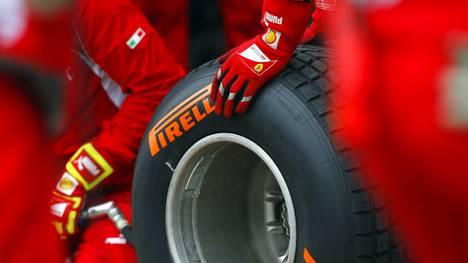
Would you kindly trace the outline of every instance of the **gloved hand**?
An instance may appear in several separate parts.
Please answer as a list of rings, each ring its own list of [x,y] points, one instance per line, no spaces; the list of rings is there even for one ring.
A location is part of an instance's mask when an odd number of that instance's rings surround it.
[[[67,163],[64,171],[52,194],[51,207],[52,220],[58,233],[63,240],[77,233],[79,216],[82,211],[85,201],[86,193],[94,188],[107,177],[113,173],[113,169],[110,165],[91,143],[87,143],[80,148]]]
[[[335,7],[335,0],[317,0],[315,4],[315,9],[311,17],[311,23],[306,29],[300,43],[304,44],[310,41],[315,38],[319,34],[325,32],[329,23],[328,24],[329,17],[334,13]]]
[[[312,10],[312,3],[308,2],[288,0],[265,0],[263,6],[263,14],[262,25],[266,28],[266,32],[244,43],[220,60],[223,64],[217,73],[214,77],[210,96],[211,100],[215,102],[215,112],[229,118],[234,111],[239,114],[244,114],[247,110],[253,98],[264,83],[280,72],[288,63],[304,32]]]

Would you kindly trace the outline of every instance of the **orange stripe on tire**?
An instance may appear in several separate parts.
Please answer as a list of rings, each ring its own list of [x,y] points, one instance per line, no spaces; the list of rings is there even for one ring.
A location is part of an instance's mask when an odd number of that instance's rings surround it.
[[[169,122],[167,119],[170,117],[177,111],[184,106],[189,102],[202,93],[207,93],[208,95],[211,91],[211,84],[209,84],[195,93],[191,95],[191,96],[180,103],[168,113],[164,116],[154,125],[153,129],[157,129],[159,125],[160,126],[165,126],[161,124],[164,122],[166,123]]]
[[[305,262],[306,263],[316,263],[316,262],[312,256],[307,249],[308,248],[304,248],[304,256],[303,254]]]

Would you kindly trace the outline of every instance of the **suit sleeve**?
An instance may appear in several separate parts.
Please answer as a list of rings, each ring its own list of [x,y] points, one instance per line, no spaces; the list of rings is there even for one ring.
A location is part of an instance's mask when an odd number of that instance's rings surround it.
[[[148,122],[157,106],[172,87],[184,74],[182,67],[177,64],[165,47],[159,35],[150,25],[142,13],[130,1],[122,0],[103,1],[99,0],[80,0],[78,4],[76,22],[78,34],[87,53],[111,79],[119,85],[121,90],[126,96],[118,111],[112,119],[103,123],[101,133],[91,141],[94,145],[116,170],[125,168],[132,169],[136,154]]]

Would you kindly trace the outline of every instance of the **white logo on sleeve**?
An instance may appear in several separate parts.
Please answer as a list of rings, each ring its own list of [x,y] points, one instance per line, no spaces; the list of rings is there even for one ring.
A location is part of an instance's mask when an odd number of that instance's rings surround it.
[[[463,43],[453,51],[453,61],[451,65],[443,71],[441,78],[441,87],[439,99],[440,109],[440,117],[443,125],[447,128],[455,129],[468,128],[468,47],[468,43]]]
[[[74,161],[74,163],[77,167],[79,171],[83,171],[85,167],[89,172],[91,174],[94,176],[96,176],[100,174],[100,170],[96,164],[87,156],[83,155],[78,158],[78,159]]]
[[[53,204],[51,207],[51,213],[59,217],[63,217],[66,207],[67,209],[68,204],[66,203],[56,203],[58,204]]]
[[[127,244],[127,242],[126,238],[122,235],[118,236],[120,237],[107,237],[105,240],[105,244],[112,245],[122,245]]]
[[[26,30],[27,24],[27,13],[24,1],[14,0],[2,0],[0,3],[0,47],[9,47],[22,37]]]
[[[141,28],[138,28],[135,32],[130,38],[127,42],[127,46],[131,49],[135,49],[145,36],[146,35],[145,31]]]
[[[283,23],[283,17],[279,17],[269,13],[270,12],[265,12],[264,21],[265,19],[265,23],[268,27],[268,22],[275,23],[273,24],[282,25]]]

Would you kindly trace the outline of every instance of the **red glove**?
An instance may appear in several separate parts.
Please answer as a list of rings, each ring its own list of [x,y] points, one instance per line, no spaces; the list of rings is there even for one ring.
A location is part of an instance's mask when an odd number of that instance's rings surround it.
[[[53,222],[59,235],[64,239],[77,233],[78,222],[80,214],[84,205],[86,193],[94,188],[107,177],[113,173],[113,169],[110,165],[94,147],[91,143],[87,143],[79,149],[67,163],[62,176],[57,184],[52,196],[51,205],[51,211],[53,218]]]
[[[210,98],[215,102],[215,110],[218,114],[223,115],[227,118],[231,116],[234,110],[239,114],[244,114],[247,110],[252,99],[264,83],[281,71],[288,63],[305,30],[313,5],[309,2],[286,0],[265,0],[263,6],[263,15],[262,24],[266,29],[265,34],[259,35],[243,44],[231,53],[226,55],[227,59],[214,77]]]

